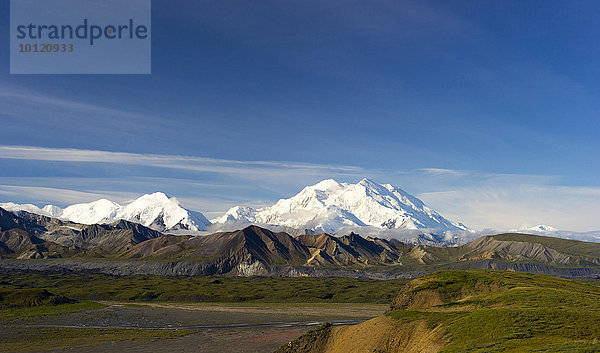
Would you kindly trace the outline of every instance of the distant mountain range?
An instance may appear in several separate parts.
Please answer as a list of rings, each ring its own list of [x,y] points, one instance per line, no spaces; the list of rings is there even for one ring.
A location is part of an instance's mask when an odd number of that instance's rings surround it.
[[[305,188],[296,195],[288,199],[281,199],[272,206],[256,209],[248,207],[236,206],[227,211],[225,215],[210,221],[215,224],[233,224],[238,226],[242,224],[276,225],[318,233],[340,234],[353,229],[369,228],[390,230],[399,229],[425,229],[440,233],[447,231],[464,231],[468,229],[465,225],[447,220],[435,211],[426,206],[422,201],[402,190],[389,184],[378,184],[368,179],[364,179],[355,184],[342,183],[329,179]]]
[[[240,230],[210,234],[205,236],[167,235],[139,224],[123,220],[110,224],[99,224],[86,225],[20,211],[18,215],[0,208],[0,269],[7,270],[100,272],[118,274],[203,275],[229,275],[238,276],[261,275],[292,276],[343,276],[381,278],[409,277],[441,269],[496,268],[550,274],[569,277],[589,277],[600,276],[600,244],[522,234],[503,234],[483,237],[461,246],[441,247],[405,244],[399,241],[361,236],[353,233],[338,237],[326,234],[302,234],[294,237],[284,232],[275,232],[256,226],[249,226]],[[37,258],[44,261],[30,261]]]
[[[17,214],[23,211],[39,215],[56,218],[66,221],[83,224],[106,224],[121,220],[137,223],[161,232],[168,232],[186,231],[195,232],[204,230],[212,223],[201,213],[184,209],[176,198],[170,198],[162,193],[158,192],[152,194],[144,195],[128,204],[123,206],[105,199],[98,200],[90,203],[76,204],[62,209],[56,206],[50,205],[40,208],[34,205],[28,204],[0,203],[0,207]]]
[[[234,230],[253,224],[274,229],[285,230],[295,234],[314,234],[325,233],[337,235],[348,233],[352,231],[375,235],[384,232],[386,237],[393,237],[399,234],[408,235],[418,243],[455,242],[452,236],[443,236],[445,232],[470,231],[465,225],[447,220],[435,211],[425,205],[422,201],[402,190],[389,184],[378,184],[366,178],[355,184],[341,183],[330,179],[305,188],[296,195],[288,199],[282,199],[271,206],[257,209],[240,206],[233,207],[222,216],[209,221],[203,214],[183,208],[177,200],[159,192],[143,196],[125,205],[120,205],[115,202],[103,199],[88,203],[72,205],[65,208],[49,205],[42,208],[29,204],[0,203],[0,207],[18,214],[22,211],[82,224],[106,224],[121,220],[137,223],[161,232],[179,234],[205,231]]]
[[[551,232],[559,230],[557,229],[547,225],[540,224],[532,227],[528,227],[520,230],[538,232]]]
[[[581,232],[577,232],[564,230],[560,230],[551,226],[540,224],[535,226],[518,229],[511,230],[511,232],[523,233],[527,233],[561,238],[568,239],[584,241],[593,242],[600,242],[600,231]]]
[[[292,235],[326,233],[332,235],[342,235],[354,232],[366,236],[401,240],[406,243],[426,245],[451,245],[462,244],[475,238],[478,233],[460,223],[448,220],[424,204],[421,200],[390,184],[378,184],[366,178],[355,184],[342,183],[329,179],[303,189],[297,194],[289,198],[280,200],[271,206],[260,208],[241,206],[232,207],[225,214],[210,221],[201,213],[186,209],[176,199],[159,192],[146,195],[124,205],[104,199],[88,203],[72,205],[65,208],[49,205],[42,208],[29,204],[0,203],[0,207],[19,215],[23,212],[59,219],[63,221],[89,225],[98,224],[110,224],[120,220],[136,223],[163,233],[173,234],[204,235],[215,232],[239,230],[253,224],[277,232],[284,231]],[[600,241],[600,231],[582,233],[558,230],[550,226],[541,224],[533,227],[511,230],[517,233],[530,233],[586,241]]]

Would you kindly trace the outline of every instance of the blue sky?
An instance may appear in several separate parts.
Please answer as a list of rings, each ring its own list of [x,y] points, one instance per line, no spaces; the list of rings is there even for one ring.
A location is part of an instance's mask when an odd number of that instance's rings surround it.
[[[302,187],[325,178],[354,182],[366,177],[382,183],[392,183],[417,196],[444,215],[475,228],[507,229],[543,223],[559,228],[584,231],[600,229],[600,139],[600,25],[600,6],[597,2],[535,1],[162,1],[152,1],[152,75],[9,75],[8,35],[0,36],[0,67],[0,201],[67,204],[107,197],[123,202],[143,193],[160,190],[177,197],[188,207],[213,216],[236,204],[261,206],[298,192]],[[9,0],[0,0],[0,30],[9,33]]]

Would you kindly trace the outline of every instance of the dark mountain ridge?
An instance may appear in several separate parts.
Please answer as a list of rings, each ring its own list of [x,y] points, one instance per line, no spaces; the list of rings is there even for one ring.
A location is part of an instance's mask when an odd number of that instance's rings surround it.
[[[251,275],[308,276],[363,276],[380,278],[411,277],[441,269],[468,269],[493,268],[550,274],[567,277],[600,277],[600,244],[522,234],[501,234],[482,237],[464,245],[446,248],[423,245],[412,246],[399,241],[374,238],[364,238],[354,233],[338,237],[325,234],[292,236],[285,232],[275,232],[256,226],[250,226],[237,231],[216,233],[204,236],[184,236],[166,235],[138,224],[125,221],[108,224],[84,225],[21,212],[17,215],[0,209],[0,257],[6,259],[73,259],[64,262],[64,267],[73,267],[74,261],[91,271],[101,270],[98,259],[111,260],[111,271],[121,272],[115,264],[120,263],[132,273],[137,273],[135,269],[145,273],[211,275],[247,276]],[[12,266],[15,262],[0,261],[0,267]],[[62,266],[60,260],[53,260],[54,266]],[[34,263],[20,265],[27,267]],[[38,262],[35,266],[44,266]]]
[[[11,254],[19,258],[28,258],[26,254],[30,253],[33,258],[78,256],[93,254],[100,257],[109,256],[128,250],[135,245],[153,238],[162,237],[162,233],[132,222],[120,221],[110,225],[104,224],[84,225],[29,213],[22,211],[17,215],[0,208],[0,248],[8,248],[8,252],[4,256]],[[39,251],[30,252],[36,249]],[[52,248],[52,254],[49,253]]]

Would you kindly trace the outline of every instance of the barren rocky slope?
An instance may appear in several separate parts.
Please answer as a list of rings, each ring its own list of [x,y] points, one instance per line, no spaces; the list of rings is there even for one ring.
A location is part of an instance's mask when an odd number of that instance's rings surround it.
[[[325,234],[292,236],[284,232],[274,232],[254,225],[233,232],[222,232],[204,236],[184,236],[166,235],[136,223],[121,221],[112,224],[84,225],[20,211],[19,216],[0,209],[0,259],[0,270],[21,269],[37,271],[62,271],[99,272],[125,275],[129,274],[263,276],[339,276],[381,278],[409,278],[442,269],[479,269],[492,268],[539,273],[567,277],[600,277],[600,244],[521,234],[503,234],[483,237],[465,245],[453,247],[413,246],[397,241],[369,237],[365,238],[353,233],[338,237]]]

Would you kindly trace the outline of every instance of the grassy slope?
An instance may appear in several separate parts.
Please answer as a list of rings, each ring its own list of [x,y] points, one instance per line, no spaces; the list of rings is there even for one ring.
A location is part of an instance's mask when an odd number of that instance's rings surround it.
[[[598,279],[575,279],[573,280],[581,283],[584,283],[595,286],[600,286],[600,278]]]
[[[449,343],[441,352],[486,352],[503,351],[526,352],[537,351],[600,352],[600,288],[577,282],[545,276],[521,273],[488,270],[484,271],[444,271],[425,276],[413,281],[406,292],[404,299],[394,305],[407,307],[425,296],[433,305],[427,305],[427,300],[421,300],[421,308],[399,309],[387,314],[395,319],[405,321],[425,319],[432,328],[440,324],[445,327]]]
[[[55,275],[23,274],[21,275],[0,275],[0,282],[4,291],[29,289],[33,290],[46,289],[55,294],[82,300],[151,301],[208,302],[316,302],[345,303],[389,303],[396,295],[406,282],[402,280],[379,281],[344,278],[262,278],[258,277],[244,278],[180,277],[158,276],[142,276],[120,277],[100,275],[59,274]]]

